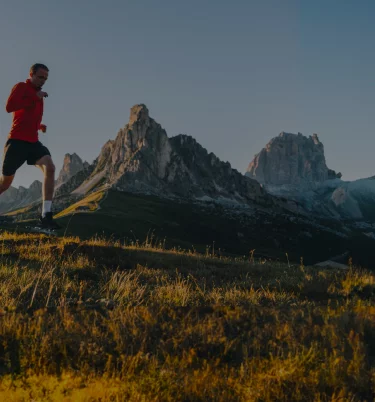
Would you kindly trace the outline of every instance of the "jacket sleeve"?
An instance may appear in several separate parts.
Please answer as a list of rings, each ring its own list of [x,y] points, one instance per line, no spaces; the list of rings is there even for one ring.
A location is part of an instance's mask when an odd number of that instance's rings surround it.
[[[13,87],[10,95],[7,101],[6,106],[6,111],[9,113],[17,111],[23,109],[33,107],[39,99],[37,95],[31,95],[27,93],[25,83],[18,83]]]

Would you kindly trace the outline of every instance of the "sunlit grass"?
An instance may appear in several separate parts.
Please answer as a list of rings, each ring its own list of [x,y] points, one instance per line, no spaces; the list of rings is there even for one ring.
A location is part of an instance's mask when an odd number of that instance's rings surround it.
[[[87,208],[87,210],[91,212],[97,210],[101,201],[105,195],[106,194],[102,191],[97,191],[79,201],[74,203],[67,208],[55,215],[57,216],[54,217],[58,218],[62,217],[66,215],[69,215],[73,213],[78,209],[83,207]]]
[[[141,244],[136,241],[121,242],[100,238],[83,241],[76,237],[57,238],[40,235],[2,233],[0,239],[0,400],[13,401],[43,400],[58,401],[356,401],[373,401],[375,389],[375,277],[372,272],[361,268],[323,270],[313,267],[254,259],[252,255],[234,258],[223,257],[211,247],[201,255],[194,250],[166,249],[163,242],[149,237]]]

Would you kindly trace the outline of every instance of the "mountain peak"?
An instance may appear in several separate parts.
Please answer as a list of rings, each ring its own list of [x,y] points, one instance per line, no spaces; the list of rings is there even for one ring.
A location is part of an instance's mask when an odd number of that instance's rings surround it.
[[[324,147],[317,134],[307,137],[300,133],[297,134],[282,132],[276,137],[272,138],[262,150],[257,154],[249,165],[245,176],[255,179],[263,184],[278,185],[291,184],[295,185],[321,182],[342,176],[327,167],[324,153]]]
[[[129,125],[133,125],[135,123],[140,123],[144,124],[146,123],[148,125],[150,117],[149,116],[149,111],[145,104],[138,104],[136,105],[135,105],[131,108],[130,113]]]
[[[80,171],[88,167],[89,164],[87,162],[83,162],[81,158],[75,153],[72,154],[66,153],[64,159],[63,166],[56,182],[56,187],[57,187],[68,181],[70,178]]]
[[[83,163],[82,159],[75,153],[69,154],[71,153],[66,153],[64,157],[64,165],[68,163]]]
[[[129,123],[119,130],[115,140],[107,143],[98,157],[95,168],[80,186],[74,190],[74,194],[81,194],[103,185],[119,190],[141,193],[182,197],[186,199],[212,200],[219,199],[224,202],[239,203],[246,203],[256,201],[262,203],[271,202],[258,183],[233,170],[228,162],[223,162],[212,153],[208,153],[192,136],[181,134],[175,137],[169,138],[162,126],[149,116],[149,111],[143,103],[131,107]]]

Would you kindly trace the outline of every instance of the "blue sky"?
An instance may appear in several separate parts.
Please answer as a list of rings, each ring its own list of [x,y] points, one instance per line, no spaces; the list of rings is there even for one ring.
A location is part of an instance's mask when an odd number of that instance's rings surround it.
[[[136,1],[24,0],[0,1],[0,114],[0,147],[4,145],[11,123],[11,116],[5,112],[4,106],[13,84],[27,79],[29,67],[36,62],[44,62],[50,69],[50,77],[44,88],[50,94],[45,104],[44,122],[49,127],[46,135],[40,134],[41,141],[49,147],[58,170],[62,167],[64,154],[75,152],[89,162],[93,162],[106,140],[115,138],[119,129],[128,122],[130,106],[144,102],[150,110],[150,115],[164,127],[170,137],[182,133],[192,135],[203,146],[243,173],[252,159],[271,138],[284,131],[309,135],[317,133],[324,145],[328,168],[343,172],[343,179],[350,180],[375,175],[375,113],[375,51],[374,1],[268,1],[140,0]],[[15,185],[28,185],[35,179],[42,179],[38,169],[24,165],[16,175]]]

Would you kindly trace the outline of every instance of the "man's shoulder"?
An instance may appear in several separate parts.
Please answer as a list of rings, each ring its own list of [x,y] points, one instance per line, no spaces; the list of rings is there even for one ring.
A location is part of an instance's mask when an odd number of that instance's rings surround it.
[[[27,87],[27,83],[25,82],[20,82],[16,83],[13,87],[13,89],[20,88],[25,88]]]

